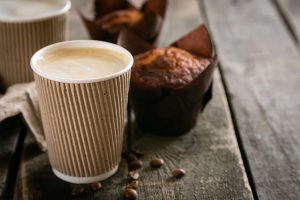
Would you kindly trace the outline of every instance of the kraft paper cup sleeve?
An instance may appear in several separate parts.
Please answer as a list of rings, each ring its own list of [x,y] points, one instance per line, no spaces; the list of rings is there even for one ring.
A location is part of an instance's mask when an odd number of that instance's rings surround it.
[[[131,27],[123,27],[127,28],[146,41],[151,44],[157,44],[159,37],[163,24],[164,19],[167,8],[167,0],[150,0],[146,1],[140,9],[138,9],[127,1],[113,0],[114,1],[104,0],[95,0],[95,19],[89,19],[83,15],[80,11],[78,11],[80,16],[84,23],[86,28],[89,33],[91,38],[95,40],[102,40],[111,42],[116,43],[117,39],[119,35],[119,32],[115,33],[111,33],[106,30],[103,26],[103,19],[112,13],[117,12],[121,12],[125,10],[135,9],[140,11],[143,16],[141,20]]]
[[[141,104],[138,102],[144,102],[157,105],[157,111],[161,116],[165,115],[169,115],[168,111],[163,108],[172,106],[169,104],[174,104],[174,110],[182,110],[182,113],[186,113],[183,109],[187,109],[179,102],[183,101],[187,104],[191,105],[193,111],[185,116],[187,118],[192,118],[193,123],[186,119],[187,127],[192,127],[197,119],[197,111],[202,112],[212,97],[212,93],[213,73],[218,61],[217,57],[214,53],[213,46],[207,29],[203,24],[171,44],[170,46],[174,46],[185,50],[196,56],[203,57],[211,60],[210,64],[190,83],[182,89],[167,91],[169,95],[162,97],[162,95],[166,94],[166,88],[156,89],[151,89],[141,88],[135,85],[131,85],[130,97],[131,97],[135,111],[140,113],[137,116],[137,122],[143,126],[147,126],[147,121],[153,122],[152,126],[158,126],[158,128],[165,129],[167,125],[166,124],[160,124],[155,116],[146,115],[152,112],[150,108],[147,108]],[[134,55],[140,54],[155,47],[144,41],[132,32],[126,30],[121,33],[118,39],[118,44],[129,50]],[[179,134],[187,131],[187,128],[181,130],[178,127],[178,132],[170,128],[172,134]],[[180,112],[174,111],[174,116],[180,117]],[[156,133],[160,133],[160,131],[155,129]],[[138,118],[139,116],[143,116],[139,119]],[[169,125],[173,126],[174,124]]]

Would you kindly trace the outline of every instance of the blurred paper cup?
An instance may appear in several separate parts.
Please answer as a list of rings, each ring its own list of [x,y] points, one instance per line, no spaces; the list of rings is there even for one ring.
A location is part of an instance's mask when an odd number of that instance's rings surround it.
[[[114,174],[117,170],[121,157],[125,114],[127,103],[130,78],[130,72],[133,62],[133,58],[129,52],[120,46],[105,42],[85,40],[79,41],[70,41],[58,43],[44,48],[40,50],[32,57],[31,66],[33,70],[39,97],[39,102],[42,116],[42,120],[47,142],[49,158],[54,172],[58,177],[68,182],[75,183],[90,183],[103,180]],[[115,53],[122,54],[126,61],[125,66],[119,71],[100,78],[91,78],[82,80],[70,79],[65,80],[52,77],[42,72],[38,66],[38,59],[44,59],[49,53],[66,48],[97,48],[111,51]]]
[[[41,1],[37,0],[24,0],[20,1],[2,0],[0,2],[0,51],[0,81],[1,89],[4,90],[9,86],[13,84],[18,83],[33,81],[33,75],[30,66],[30,59],[34,52],[41,48],[50,44],[66,40],[67,34],[67,14],[71,6],[70,0],[45,0]]]

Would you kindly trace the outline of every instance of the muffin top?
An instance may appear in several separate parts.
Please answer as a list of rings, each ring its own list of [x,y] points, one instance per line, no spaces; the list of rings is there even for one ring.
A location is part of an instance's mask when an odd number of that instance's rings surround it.
[[[198,57],[184,50],[174,47],[169,47],[165,48],[157,48],[135,56],[134,67],[133,65],[131,76],[131,85],[144,88],[162,88],[178,89],[182,88],[191,82],[210,64],[210,60],[206,58]]]
[[[100,20],[97,22],[101,24],[103,29],[104,29],[110,33],[115,33],[119,32],[122,28],[127,27],[131,27],[138,23],[143,17],[143,15],[140,11],[133,9],[129,9],[125,10],[121,10],[113,12],[100,19]]]

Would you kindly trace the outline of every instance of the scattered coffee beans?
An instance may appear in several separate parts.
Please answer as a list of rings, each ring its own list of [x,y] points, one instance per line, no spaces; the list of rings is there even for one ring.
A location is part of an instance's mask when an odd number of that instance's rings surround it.
[[[138,180],[139,176],[139,173],[136,171],[130,171],[127,176],[127,178],[129,183],[135,180]]]
[[[137,156],[135,154],[131,153],[129,155],[128,153],[127,160],[128,162],[135,161],[133,160],[138,160]]]
[[[72,190],[72,195],[75,196],[82,194],[84,192],[84,188],[80,185],[75,185]]]
[[[137,189],[139,184],[139,181],[138,180],[135,180],[131,181],[128,187],[128,188]]]
[[[130,162],[129,162],[128,166],[129,170],[136,170],[142,167],[143,163],[142,161],[138,160],[134,160]]]
[[[176,168],[178,169],[173,170],[172,175],[177,178],[184,176],[186,173],[186,171],[185,170],[181,168]]]
[[[132,200],[133,200],[137,199],[138,195],[136,191],[137,190],[135,190],[131,188],[126,188],[124,191],[124,195],[125,199]]]
[[[144,154],[141,150],[137,149],[136,149],[131,152],[139,158],[144,156]]]
[[[94,191],[99,191],[97,190],[101,189],[102,186],[100,182],[98,182],[90,184],[91,189]]]
[[[150,165],[153,167],[157,168],[161,167],[164,163],[164,160],[159,158],[154,158],[156,159],[151,160]]]

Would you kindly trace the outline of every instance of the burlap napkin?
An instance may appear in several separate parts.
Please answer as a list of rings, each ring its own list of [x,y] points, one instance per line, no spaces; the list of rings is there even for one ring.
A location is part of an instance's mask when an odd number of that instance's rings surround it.
[[[33,134],[39,147],[44,151],[47,149],[45,138],[43,132],[38,102],[37,92],[35,86],[35,82],[30,82],[32,83],[18,84],[14,85],[8,88],[6,92],[3,96],[0,96],[0,122],[7,118],[17,115],[21,113],[28,127]]]

